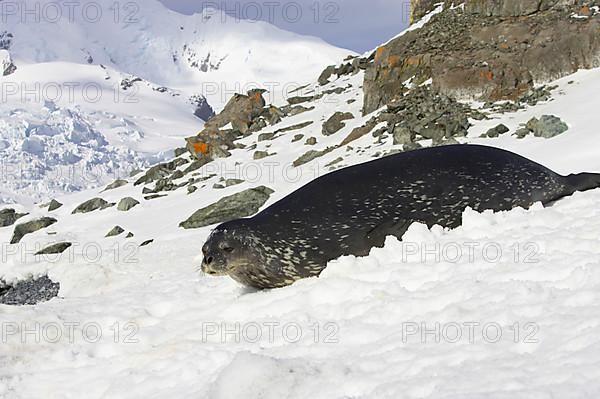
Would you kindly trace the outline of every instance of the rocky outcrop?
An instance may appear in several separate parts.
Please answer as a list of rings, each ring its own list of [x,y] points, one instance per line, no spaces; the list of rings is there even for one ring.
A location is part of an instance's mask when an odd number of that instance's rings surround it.
[[[105,237],[108,238],[117,236],[125,232],[125,231],[122,227],[118,226],[115,226],[107,233]]]
[[[13,285],[0,285],[0,304],[17,306],[26,305],[34,305],[38,303],[47,301],[57,296],[61,285],[52,281],[46,275],[37,279],[25,281],[21,281]]]
[[[108,185],[106,187],[103,191],[107,191],[116,189],[124,186],[128,184],[129,183],[125,180],[121,179],[118,179]]]
[[[559,78],[580,69],[600,66],[600,15],[594,15],[587,18],[572,18],[573,14],[579,13],[584,2],[573,1],[467,0],[465,7],[450,7],[452,2],[447,2],[444,11],[432,17],[430,21],[421,28],[410,31],[377,49],[366,72],[364,85],[365,99],[364,113],[369,113],[384,106],[404,93],[411,87],[430,81],[434,90],[457,99],[478,99],[486,101],[516,100],[529,92],[536,84]],[[430,8],[430,1],[418,2],[416,16]]]
[[[120,211],[126,212],[138,205],[140,204],[140,202],[131,197],[127,197],[120,200],[116,208]]]
[[[229,101],[221,113],[208,120],[203,130],[195,136],[187,138],[187,149],[195,158],[206,163],[218,158],[223,158],[231,155],[230,151],[240,147],[233,142],[252,133],[260,130],[269,125],[273,125],[280,122],[282,117],[286,115],[284,111],[274,106],[267,106],[263,97],[265,90],[256,89],[248,92],[247,95],[237,94]]]
[[[73,214],[83,213],[87,213],[98,210],[102,210],[111,207],[115,205],[115,203],[111,203],[101,198],[94,198],[83,203],[76,207],[72,213]]]
[[[547,139],[555,137],[567,131],[569,126],[559,118],[555,116],[551,115],[544,115],[539,119],[533,118],[526,123],[526,128],[537,137],[547,138]]]
[[[354,119],[354,114],[347,112],[341,112],[337,111],[323,124],[322,134],[326,136],[332,135],[336,133],[345,127],[344,121]]]
[[[32,233],[50,226],[58,222],[56,219],[48,217],[42,217],[42,218],[34,220],[21,224],[17,225],[14,230],[12,238],[9,244],[15,244],[19,243],[24,236],[28,234]]]
[[[226,197],[211,205],[196,212],[187,220],[181,223],[179,226],[185,229],[192,229],[199,228],[231,220],[250,216],[256,213],[268,200],[274,191],[265,186],[261,186],[256,188],[251,189]]]
[[[53,198],[48,205],[48,211],[51,212],[60,208],[64,205]]]
[[[60,243],[52,244],[39,251],[35,254],[36,256],[61,254],[71,247],[73,243],[67,242],[62,242]]]
[[[13,225],[18,219],[24,216],[26,216],[26,214],[17,213],[14,209],[2,209],[4,210],[0,210],[0,227],[5,227]]]

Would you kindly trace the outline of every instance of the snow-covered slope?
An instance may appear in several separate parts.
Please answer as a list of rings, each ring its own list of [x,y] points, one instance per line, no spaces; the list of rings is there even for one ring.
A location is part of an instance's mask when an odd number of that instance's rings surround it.
[[[346,88],[342,93],[304,104],[316,107],[239,141],[248,147],[232,151],[232,156],[207,164],[194,176],[207,178],[192,195],[183,187],[157,199],[145,200],[140,186],[127,185],[107,192],[88,191],[57,198],[66,205],[54,212],[28,207],[19,208],[32,213],[19,222],[50,214],[59,223],[25,237],[20,245],[4,247],[1,278],[9,282],[46,274],[61,284],[59,298],[31,307],[0,307],[9,329],[1,356],[0,394],[7,398],[57,397],[122,398],[208,397],[213,398],[416,398],[595,397],[599,394],[600,346],[600,249],[598,245],[600,192],[596,190],[561,200],[554,207],[480,214],[465,210],[462,228],[450,231],[413,224],[401,243],[389,238],[385,249],[374,249],[368,258],[344,258],[331,263],[320,278],[305,280],[281,290],[251,292],[227,278],[213,278],[199,274],[200,248],[212,229],[184,230],[177,226],[193,212],[228,195],[263,184],[275,190],[267,206],[331,168],[363,162],[401,147],[369,134],[296,169],[289,164],[311,149],[323,150],[337,145],[354,129],[372,116],[361,117],[363,75],[346,75],[323,87],[313,84],[304,93]],[[562,173],[600,172],[597,93],[600,89],[600,69],[579,72],[558,82],[551,101],[513,113],[491,115],[493,119],[475,122],[464,142],[497,146],[517,152]],[[558,115],[569,124],[569,131],[552,139],[504,135],[494,140],[478,137],[501,121],[513,130],[521,123],[545,114]],[[127,213],[112,208],[83,215],[70,213],[79,204],[97,195],[112,203],[130,195],[142,203]],[[356,118],[332,136],[321,135],[321,124],[337,110],[352,112]],[[31,253],[58,240],[74,243],[73,249],[58,257],[35,258]],[[258,141],[257,135],[312,121],[304,128],[279,133],[273,140]],[[116,224],[136,236],[103,238]],[[242,184],[223,189],[212,188],[224,178],[244,179]],[[2,228],[0,241],[8,243],[13,228]],[[256,149],[274,154],[261,160],[252,159]],[[21,330],[39,328],[39,341]],[[309,136],[317,139],[316,146],[303,145]],[[463,256],[457,259],[455,249],[462,249]],[[153,238],[151,245],[138,246]],[[291,144],[298,134],[304,138]]]
[[[0,46],[4,58],[11,60],[17,70],[0,78],[2,99],[0,107],[0,156],[3,162],[0,191],[0,202],[31,203],[64,193],[102,185],[116,178],[128,176],[131,170],[147,166],[171,156],[174,149],[182,146],[182,138],[193,135],[202,128],[203,121],[193,114],[206,96],[210,105],[218,111],[234,93],[257,87],[271,88],[270,98],[282,101],[289,91],[314,78],[325,65],[334,63],[351,52],[336,48],[314,38],[300,36],[280,30],[268,24],[240,21],[215,11],[186,16],[167,10],[158,0],[122,4],[109,1],[74,3],[45,0],[34,4],[18,3],[4,4]]]
[[[105,0],[68,6],[69,2],[43,0],[33,5],[19,5],[17,10],[7,15],[2,29],[11,34],[9,50],[16,65],[59,61],[80,64],[104,65],[174,89],[190,89],[195,86],[197,93],[203,87],[217,88],[216,93],[206,92],[210,102],[218,108],[235,92],[243,92],[246,85],[261,86],[271,83],[283,86],[294,83],[303,84],[326,66],[353,52],[331,46],[319,39],[302,36],[281,30],[268,23],[242,20],[208,7],[203,13],[187,16],[169,10],[157,0],[146,0],[142,2],[117,3]],[[26,9],[39,8],[37,15],[22,14]],[[54,8],[60,10],[60,18],[55,18]]]

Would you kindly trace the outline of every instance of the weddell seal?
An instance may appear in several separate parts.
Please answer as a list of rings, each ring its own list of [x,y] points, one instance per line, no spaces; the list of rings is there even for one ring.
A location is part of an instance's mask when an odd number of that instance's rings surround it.
[[[537,163],[505,150],[477,145],[450,145],[401,153],[336,171],[316,179],[251,218],[235,220],[220,225],[212,233],[202,249],[204,256],[201,270],[210,275],[228,275],[241,284],[260,289],[283,287],[303,278],[318,276],[330,261],[344,255],[366,256],[373,247],[382,247],[386,237],[391,235],[400,239],[413,222],[452,228],[460,226],[463,212],[468,206],[480,212],[486,210],[502,211],[518,207],[528,207],[537,202],[547,204],[576,192],[600,187],[600,174],[582,174],[562,176]]]

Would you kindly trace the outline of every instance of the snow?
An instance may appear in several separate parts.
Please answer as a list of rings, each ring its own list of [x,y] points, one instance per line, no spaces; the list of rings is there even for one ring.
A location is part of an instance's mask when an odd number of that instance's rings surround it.
[[[147,166],[172,156],[173,150],[184,145],[182,138],[193,135],[202,129],[203,122],[194,116],[193,96],[204,95],[212,107],[219,111],[235,93],[258,87],[269,88],[268,101],[283,101],[289,91],[316,77],[326,65],[334,63],[352,52],[333,47],[318,39],[289,33],[265,23],[241,21],[214,10],[190,16],[182,15],[169,10],[156,0],[123,4],[105,0],[85,4],[44,1],[29,5],[14,2],[2,5],[3,35],[11,33],[0,53],[0,63],[5,67],[12,60],[18,68],[15,73],[0,78],[2,97],[0,108],[0,156],[2,160],[0,203],[32,203],[65,193],[101,186],[116,178],[127,177],[131,170]],[[93,179],[70,178],[55,182],[52,176],[88,175],[93,174]],[[128,89],[122,87],[123,80],[143,79]],[[97,22],[90,7],[102,10]],[[54,17],[55,7],[60,7],[59,18]],[[14,169],[25,172],[14,176]],[[25,8],[33,13],[23,15]]]
[[[260,134],[307,121],[315,123],[270,141],[258,142],[256,134],[240,141],[277,154],[260,161],[252,161],[253,150],[235,149],[231,157],[208,164],[199,173],[217,175],[191,196],[181,189],[153,201],[144,201],[140,188],[131,184],[102,193],[97,189],[58,196],[64,206],[50,214],[60,221],[49,228],[26,236],[19,246],[3,245],[0,278],[9,282],[45,274],[61,284],[59,298],[32,307],[1,307],[0,397],[10,399],[47,397],[124,398],[200,397],[205,398],[515,398],[596,398],[600,392],[600,275],[600,190],[578,193],[545,209],[541,205],[499,213],[465,210],[462,227],[452,230],[413,224],[401,242],[392,238],[365,258],[345,257],[332,262],[319,278],[303,280],[287,288],[258,292],[239,286],[229,278],[212,278],[199,273],[201,247],[212,229],[182,230],[177,225],[194,212],[226,195],[264,184],[276,190],[267,206],[330,169],[324,166],[341,157],[338,167],[359,163],[396,148],[389,141],[378,144],[370,134],[299,169],[290,168],[290,163],[308,150],[321,150],[336,144],[373,115],[358,117],[333,136],[321,136],[321,124],[340,109],[360,116],[363,74],[342,77],[324,87],[310,85],[303,94],[351,85],[345,93],[311,103],[316,109],[288,118]],[[554,101],[474,123],[465,142],[492,145],[520,153],[561,173],[600,172],[597,93],[600,88],[600,68],[580,72],[555,82]],[[550,140],[530,136],[521,141],[507,134],[495,139],[478,138],[486,130],[502,122],[513,131],[522,123],[545,114],[556,114],[569,124],[569,132]],[[84,215],[70,215],[75,206],[97,195],[113,203],[128,195],[142,202],[126,214],[113,208]],[[60,257],[35,258],[32,253],[50,243],[69,240],[75,247]],[[246,179],[245,183],[218,191],[210,187],[221,177]],[[298,133],[318,138],[317,146],[290,145],[291,138]],[[136,234],[133,238],[103,238],[115,224]],[[30,220],[48,213],[37,206],[19,205],[17,210],[31,212],[20,221]],[[13,228],[1,228],[0,242],[8,243]],[[139,244],[149,239],[156,241],[139,249]]]

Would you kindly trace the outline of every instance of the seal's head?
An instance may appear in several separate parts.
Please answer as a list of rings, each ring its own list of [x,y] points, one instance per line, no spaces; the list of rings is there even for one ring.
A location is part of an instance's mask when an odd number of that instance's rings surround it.
[[[286,252],[278,249],[275,245],[265,240],[265,233],[261,233],[251,219],[239,219],[219,225],[211,234],[202,248],[204,257],[201,268],[204,273],[214,276],[228,276],[241,284],[258,289],[283,287],[298,279],[297,275],[287,272],[284,266],[293,260],[286,256]]]
[[[236,220],[219,225],[211,234],[202,248],[204,257],[202,263],[202,271],[210,275],[217,276],[229,275],[238,269],[258,260],[252,249],[248,228],[244,227],[243,220]]]

